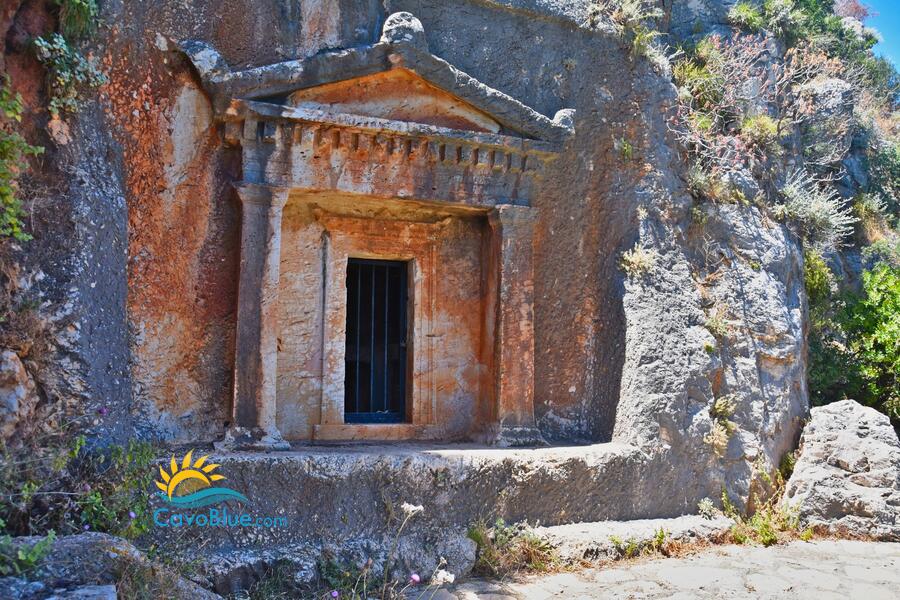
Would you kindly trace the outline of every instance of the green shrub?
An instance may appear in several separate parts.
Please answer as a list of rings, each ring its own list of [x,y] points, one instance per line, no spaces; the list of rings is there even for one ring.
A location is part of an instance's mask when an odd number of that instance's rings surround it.
[[[625,251],[622,255],[621,262],[621,267],[628,277],[637,278],[652,271],[655,266],[659,256],[655,250],[646,248],[638,243],[630,250]]]
[[[37,38],[34,42],[37,59],[42,63],[47,71],[47,81],[51,96],[49,108],[52,115],[56,117],[65,112],[74,113],[83,105],[79,93],[83,87],[96,88],[107,83],[106,76],[77,50],[60,34],[53,34],[48,38]]]
[[[27,575],[40,565],[41,561],[48,555],[56,538],[55,532],[51,531],[44,538],[30,545],[22,545],[14,549],[12,543],[12,538],[8,535],[0,536],[0,576],[18,576]]]
[[[866,155],[866,168],[869,178],[868,193],[882,199],[885,211],[892,221],[896,222],[900,217],[900,145],[876,142],[869,144]]]
[[[785,202],[777,211],[781,216],[790,220],[806,243],[817,250],[832,250],[840,247],[852,232],[856,219],[852,214],[852,209],[846,205],[834,189],[818,182],[804,170],[799,170],[790,175],[781,190]]]
[[[805,284],[808,300],[811,308],[829,304],[835,285],[834,276],[820,252],[809,248],[804,254],[804,264]]]
[[[864,262],[867,266],[883,263],[896,268],[900,268],[900,233],[894,232],[891,236],[878,240],[862,250],[862,254]]]
[[[544,572],[551,570],[560,562],[555,550],[550,544],[535,534],[526,524],[518,525],[507,525],[502,519],[498,519],[491,528],[482,522],[476,524],[469,529],[468,537],[475,542],[477,549],[476,561],[474,569],[476,573],[496,577],[523,571]]]
[[[805,27],[808,23],[806,12],[798,8],[793,0],[765,0],[763,6],[766,28],[777,36],[793,41],[803,36]]]
[[[96,0],[54,0],[59,8],[59,19],[61,31],[66,38],[73,39],[88,37],[96,30],[99,11]]]
[[[763,15],[759,8],[750,2],[746,1],[741,1],[736,4],[729,10],[727,18],[731,24],[754,33],[765,26],[765,20]]]
[[[780,154],[781,147],[779,146],[780,135],[778,123],[771,117],[767,115],[758,115],[745,118],[742,123],[741,130],[741,136],[750,146],[755,147],[769,154],[776,155]]]
[[[711,70],[707,65],[699,63],[692,59],[687,58],[677,61],[673,67],[673,77],[677,85],[692,97],[698,107],[701,111],[714,105],[720,101],[724,93],[724,82],[722,78]],[[707,114],[712,128],[712,117]]]
[[[872,269],[864,272],[862,277],[864,294],[851,305],[847,321],[849,349],[858,365],[863,386],[855,395],[857,400],[881,410],[900,422],[900,268],[879,264]]]
[[[110,448],[102,452],[85,452],[83,436],[67,440],[64,434],[59,438],[35,438],[33,447],[24,447],[14,452],[7,447],[0,462],[0,516],[6,524],[7,531],[19,535],[36,535],[52,529],[64,534],[87,530],[106,532],[134,539],[147,531],[152,523],[149,501],[154,473],[154,449],[146,442],[131,441],[127,446]]]
[[[813,276],[807,262],[807,293],[810,299],[809,380],[811,398],[814,404],[825,404],[846,398],[851,398],[888,414],[895,422],[900,421],[900,267],[883,263],[876,264],[872,269],[864,271],[862,277],[863,289],[861,294],[845,294],[842,298],[834,292],[825,293],[822,275],[814,274],[820,267],[813,267]]]
[[[0,236],[9,236],[21,241],[31,239],[25,231],[22,220],[25,215],[17,183],[18,177],[28,168],[27,157],[39,155],[44,148],[30,145],[13,127],[20,122],[23,108],[21,96],[12,92],[9,76],[4,76],[0,90],[0,144]]]

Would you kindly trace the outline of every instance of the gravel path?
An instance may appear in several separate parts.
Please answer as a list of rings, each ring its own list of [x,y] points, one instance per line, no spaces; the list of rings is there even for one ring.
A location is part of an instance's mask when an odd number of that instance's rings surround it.
[[[469,581],[458,586],[451,592],[440,591],[433,600],[578,599],[610,598],[661,599],[799,598],[821,600],[856,598],[867,600],[900,600],[900,544],[842,541],[818,541],[810,543],[797,542],[789,545],[770,548],[730,546],[712,548],[694,556],[676,559],[654,559],[600,569],[538,577],[529,577],[521,581],[502,584],[484,581]]]

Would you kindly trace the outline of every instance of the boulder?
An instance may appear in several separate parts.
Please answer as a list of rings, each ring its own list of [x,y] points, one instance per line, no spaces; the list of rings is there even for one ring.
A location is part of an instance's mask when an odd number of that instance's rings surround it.
[[[116,597],[108,595],[110,587],[119,586],[127,597],[141,596],[164,597],[178,599],[217,600],[221,597],[188,580],[169,569],[153,562],[126,540],[102,533],[86,533],[61,537],[55,540],[47,555],[41,560],[36,569],[28,573],[30,584],[14,578],[0,579],[0,597],[20,598],[47,597],[46,593],[36,596],[45,590],[52,590],[54,597],[78,599]],[[13,549],[30,546],[40,541],[39,537],[12,538]]]
[[[38,398],[34,382],[27,372],[18,355],[11,351],[7,350],[0,353],[0,438],[6,440],[14,433],[19,423],[28,418],[33,412],[37,404]]]
[[[791,508],[797,510],[802,524],[824,533],[900,542],[900,441],[887,416],[852,400],[845,400],[824,407],[814,408],[801,440],[800,455],[786,489],[785,502]]]

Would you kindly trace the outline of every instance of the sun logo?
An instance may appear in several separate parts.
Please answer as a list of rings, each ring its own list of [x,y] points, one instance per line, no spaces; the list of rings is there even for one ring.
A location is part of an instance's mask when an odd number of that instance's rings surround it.
[[[173,454],[170,463],[170,472],[166,472],[164,467],[160,465],[159,470],[162,481],[155,481],[156,485],[171,501],[179,485],[190,482],[192,490],[211,486],[212,482],[224,480],[224,476],[212,472],[220,466],[214,463],[206,464],[209,455],[202,456],[192,463],[192,456],[193,450],[187,452],[183,458],[180,467]]]

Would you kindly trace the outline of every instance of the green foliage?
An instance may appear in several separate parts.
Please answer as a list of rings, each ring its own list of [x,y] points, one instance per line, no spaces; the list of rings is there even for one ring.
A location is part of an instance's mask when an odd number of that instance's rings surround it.
[[[632,143],[628,140],[624,138],[616,139],[614,145],[617,150],[622,158],[627,161],[633,160],[634,156],[634,147]]]
[[[7,448],[0,464],[0,515],[6,522],[8,531],[21,535],[41,533],[51,529],[65,533],[87,530],[106,532],[134,539],[149,530],[152,522],[149,502],[154,474],[154,448],[146,442],[131,441],[126,447],[113,447],[103,452],[87,452],[83,450],[85,441],[82,436],[67,440],[39,440],[39,448],[27,448],[14,453]]]
[[[771,546],[783,540],[787,540],[799,536],[799,518],[795,511],[786,507],[781,501],[784,484],[783,480],[777,485],[776,493],[751,515],[741,514],[730,500],[726,491],[723,488],[722,495],[723,513],[735,522],[730,531],[731,542],[738,544],[748,544],[753,543],[765,546]]]
[[[892,221],[897,222],[900,218],[900,145],[889,143],[880,143],[876,141],[867,145],[866,158],[866,167],[869,178],[869,184],[866,190],[869,194],[876,196],[884,201],[885,209]]]
[[[59,9],[60,28],[64,36],[69,39],[78,39],[88,37],[96,30],[99,11],[96,0],[54,0]]]
[[[83,87],[96,88],[108,82],[106,76],[98,70],[95,64],[86,58],[61,35],[54,33],[48,38],[37,38],[34,42],[36,57],[44,66],[47,71],[47,81],[51,96],[49,110],[56,117],[65,112],[74,113],[79,110],[83,102],[80,96],[80,91]]]
[[[835,286],[834,276],[820,252],[809,249],[804,254],[804,270],[806,291],[811,310],[815,310],[829,303]]]
[[[799,170],[790,175],[781,190],[785,202],[779,209],[779,215],[791,220],[806,244],[815,249],[827,251],[839,248],[853,231],[853,225],[857,222],[850,209],[833,188],[817,181],[804,170]]]
[[[879,264],[872,269],[864,272],[862,277],[864,294],[850,305],[846,326],[849,342],[848,347],[858,365],[862,387],[857,394],[857,400],[880,409],[896,420],[900,420],[900,268]]]
[[[629,559],[656,554],[668,554],[671,540],[670,535],[663,527],[655,530],[652,538],[645,541],[639,541],[633,538],[629,538],[625,540],[617,536],[610,536],[609,540],[612,544],[619,558],[625,559]]]
[[[13,547],[11,536],[7,535],[0,536],[0,576],[17,576],[26,575],[35,569],[49,553],[56,538],[55,532],[51,531],[44,538],[31,545],[21,545],[17,548]],[[1,519],[0,524],[4,524]]]
[[[631,249],[624,252],[621,259],[621,267],[628,277],[633,278],[638,278],[648,273],[653,270],[659,257],[658,253],[652,249],[648,249],[638,243]]]
[[[0,90],[0,236],[8,236],[23,242],[31,238],[25,231],[22,220],[25,215],[17,184],[18,177],[28,168],[27,157],[41,154],[44,148],[30,145],[13,127],[21,121],[23,108],[21,96],[12,92],[9,76],[4,76]]]
[[[771,155],[778,155],[781,151],[780,142],[780,133],[778,123],[771,117],[767,115],[758,115],[756,116],[748,117],[744,119],[741,127],[741,136],[749,145],[757,147]]]
[[[767,29],[777,36],[786,38],[790,41],[795,41],[802,37],[808,22],[808,16],[806,12],[798,8],[793,0],[765,0],[763,7],[763,12]]]
[[[526,524],[516,525],[508,525],[501,519],[497,519],[493,526],[489,528],[483,521],[474,525],[468,530],[468,537],[475,542],[477,549],[476,563],[474,569],[476,573],[495,577],[523,571],[536,572],[548,572],[560,563],[555,550],[549,543],[538,536]]]
[[[815,404],[825,404],[848,397],[887,413],[895,422],[900,420],[900,267],[881,262],[862,274],[862,293],[840,295],[833,288],[833,277],[822,262],[807,257],[806,284],[810,305],[810,346],[809,379],[811,397]]]
[[[755,32],[763,28],[766,23],[763,15],[759,8],[750,2],[743,0],[732,6],[727,15],[728,20],[731,24],[751,32]]]
[[[900,234],[894,232],[894,236],[878,240],[862,250],[862,254],[865,264],[870,265],[881,263],[891,266],[895,268],[900,268]]]
[[[677,86],[691,97],[695,102],[699,110],[697,118],[705,118],[707,122],[701,124],[703,128],[710,129],[714,126],[714,117],[704,111],[716,105],[721,99],[724,93],[724,79],[708,66],[690,58],[686,58],[675,62],[673,69],[673,77]]]
[[[660,54],[654,43],[655,39],[661,34],[655,28],[651,27],[652,22],[663,17],[663,12],[650,1],[646,0],[600,0],[597,4],[596,8],[599,12],[608,14],[611,19],[618,27],[623,38],[629,43],[633,55],[655,59],[659,58]]]

